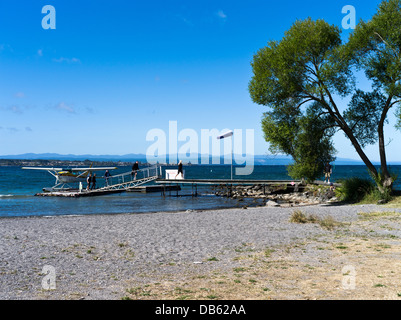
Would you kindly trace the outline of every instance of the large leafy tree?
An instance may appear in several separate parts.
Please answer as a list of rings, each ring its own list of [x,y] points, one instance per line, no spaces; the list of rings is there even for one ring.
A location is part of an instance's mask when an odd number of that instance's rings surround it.
[[[348,114],[353,119],[358,138],[362,141],[373,143],[378,142],[381,166],[381,175],[377,177],[382,187],[390,186],[393,182],[387,166],[384,130],[384,125],[387,121],[389,112],[393,109],[400,122],[401,97],[401,0],[388,0],[381,3],[377,13],[367,22],[361,21],[357,26],[349,41],[344,47],[345,57],[350,58],[351,65],[364,71],[367,78],[372,81],[374,91],[369,93],[357,91],[353,98]],[[357,120],[363,113],[365,116],[361,122]],[[362,138],[367,133],[367,139]]]
[[[280,41],[271,41],[256,53],[252,62],[253,76],[249,84],[250,94],[254,102],[270,107],[269,111],[265,113],[262,122],[265,138],[270,144],[270,151],[281,152],[292,155],[295,161],[295,165],[311,167],[312,161],[332,160],[335,151],[331,139],[335,131],[342,130],[382,190],[392,186],[392,180],[387,168],[383,129],[389,109],[399,104],[401,71],[400,65],[401,33],[401,0],[390,0],[382,3],[376,15],[367,23],[361,21],[348,43],[343,44],[340,36],[341,30],[336,26],[330,25],[324,21],[308,19],[295,22]],[[356,90],[354,72],[359,69],[364,70],[368,78],[373,81],[375,91],[366,93],[360,90]],[[363,147],[379,140],[379,150],[381,158],[381,174],[377,170],[365,153]],[[337,100],[353,95],[347,110],[342,111]],[[316,167],[314,175],[318,174],[320,168]],[[391,23],[384,22],[391,17]]]

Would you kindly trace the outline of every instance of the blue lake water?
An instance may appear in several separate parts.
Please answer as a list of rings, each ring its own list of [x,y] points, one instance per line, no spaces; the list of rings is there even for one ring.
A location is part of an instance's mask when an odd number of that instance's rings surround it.
[[[46,216],[63,215],[136,213],[167,211],[174,211],[232,207],[239,206],[237,200],[214,196],[208,187],[198,187],[199,197],[191,197],[191,187],[185,187],[179,193],[180,197],[162,197],[160,192],[150,193],[125,192],[125,193],[93,197],[72,198],[56,197],[39,197],[34,195],[42,191],[42,187],[50,187],[54,185],[55,178],[45,171],[23,170],[19,167],[0,167],[0,217]],[[204,179],[208,178],[219,179],[230,179],[230,165],[194,165],[184,167],[186,179]],[[255,166],[252,174],[248,176],[234,176],[234,179],[279,180],[290,180],[285,166]],[[332,183],[337,180],[356,176],[370,178],[366,168],[362,165],[333,166]],[[395,184],[395,189],[401,191],[401,166],[391,166],[390,170],[400,177]],[[130,167],[120,167],[112,172],[115,174],[130,171]],[[177,168],[167,166],[162,169],[176,169]],[[100,178],[99,185],[103,183]],[[172,195],[177,194],[173,190]]]

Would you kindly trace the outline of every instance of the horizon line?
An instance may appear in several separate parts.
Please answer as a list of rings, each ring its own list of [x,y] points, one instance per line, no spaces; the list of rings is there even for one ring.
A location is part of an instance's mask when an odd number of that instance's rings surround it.
[[[88,157],[86,156],[95,157],[118,157],[141,156],[146,157],[146,153],[138,153],[116,154],[74,154],[70,153],[66,154],[62,154],[54,152],[38,153],[30,152],[19,154],[10,154],[0,155],[0,159],[7,160],[2,157],[8,157],[8,160],[62,160],[62,159],[31,159],[27,158],[23,159],[10,158],[13,157],[19,157],[27,155],[46,156],[52,155],[57,156],[66,157],[70,156],[77,157]],[[290,160],[293,158],[287,155],[261,154],[254,154],[253,157],[264,157],[268,160],[272,160],[285,158],[282,160]],[[338,162],[342,162],[346,161],[355,162],[359,163],[364,164],[361,159],[345,158],[339,157],[332,163]],[[219,158],[227,156],[232,154],[224,154],[219,156],[209,155],[208,156],[213,158]],[[401,160],[391,160],[386,162],[387,164],[396,163],[400,163],[401,165]],[[380,160],[371,160],[372,163],[376,164],[380,163]],[[197,156],[206,156],[206,154],[197,153]],[[191,158],[185,160],[191,161]],[[168,156],[168,154],[164,155],[159,156]],[[242,154],[238,154],[236,155],[242,156]],[[180,153],[176,155],[179,157]],[[63,159],[64,161],[68,159]]]

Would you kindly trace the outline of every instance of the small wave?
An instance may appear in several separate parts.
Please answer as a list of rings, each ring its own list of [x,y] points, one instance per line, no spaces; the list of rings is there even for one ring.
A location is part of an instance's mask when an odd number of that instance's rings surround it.
[[[30,195],[18,194],[0,194],[0,199],[4,199],[17,198],[25,198],[30,197]]]

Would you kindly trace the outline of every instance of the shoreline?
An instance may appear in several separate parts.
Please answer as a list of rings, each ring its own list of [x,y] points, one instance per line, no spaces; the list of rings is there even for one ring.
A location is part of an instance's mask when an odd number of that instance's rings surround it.
[[[330,263],[322,266],[321,260],[335,261],[349,257],[343,250],[333,249],[322,250],[319,246],[326,246],[330,243],[348,243],[368,239],[370,244],[378,242],[384,243],[389,241],[394,256],[401,247],[401,228],[395,222],[401,212],[401,208],[388,208],[376,205],[316,205],[299,208],[267,207],[232,208],[227,209],[147,213],[139,214],[110,214],[39,217],[1,218],[0,223],[1,244],[0,251],[0,272],[2,277],[0,299],[7,300],[30,299],[93,299],[97,300],[144,299],[253,299],[304,299],[312,297],[320,299],[352,298],[348,292],[328,287],[320,289],[319,294],[313,295],[300,280],[314,278],[322,275],[310,273],[312,268],[330,272],[341,278],[341,271]],[[322,217],[330,217],[344,225],[333,230],[327,230],[314,223],[301,224],[288,222],[295,209]],[[44,266],[54,266],[56,290],[45,290],[42,286]],[[380,220],[361,220],[361,212],[386,212]],[[289,281],[298,282],[290,291],[281,286]],[[302,272],[298,270],[300,265],[311,265]],[[276,269],[271,266],[280,262],[281,267]],[[401,292],[401,284],[393,281],[400,289],[393,290]],[[373,297],[368,293],[360,299]],[[389,284],[382,292],[391,289]],[[262,272],[274,272],[267,276]],[[210,287],[208,291],[198,289]],[[289,269],[295,272],[282,272]],[[308,296],[301,293],[308,291]]]

